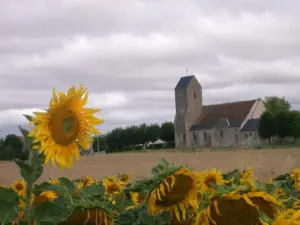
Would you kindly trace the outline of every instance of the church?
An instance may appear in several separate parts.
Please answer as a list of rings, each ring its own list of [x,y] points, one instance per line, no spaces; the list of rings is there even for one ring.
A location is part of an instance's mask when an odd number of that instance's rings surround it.
[[[259,119],[261,115],[265,110],[264,102],[260,98],[242,101],[222,103],[221,104],[203,105],[202,92],[202,87],[194,75],[181,77],[175,88],[175,104],[176,112],[174,121],[175,133],[175,142],[176,148],[201,148],[224,147],[237,147],[247,145],[250,141],[252,146],[261,145],[263,141],[259,138],[258,131]]]

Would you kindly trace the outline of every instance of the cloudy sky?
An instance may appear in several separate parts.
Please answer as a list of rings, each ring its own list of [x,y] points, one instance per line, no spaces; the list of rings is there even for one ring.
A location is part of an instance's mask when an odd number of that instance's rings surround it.
[[[174,88],[180,77],[185,75],[187,67],[190,74],[195,74],[202,85],[205,104],[256,98],[274,94],[284,96],[292,103],[294,108],[300,108],[300,57],[300,4],[299,0],[161,0],[0,0],[0,135],[16,131],[16,124],[25,124],[22,114],[27,113],[47,107],[53,86],[60,91],[66,91],[71,85],[83,83],[90,91],[90,106],[103,108],[101,115],[106,121],[100,128],[105,132],[117,126],[174,120]]]

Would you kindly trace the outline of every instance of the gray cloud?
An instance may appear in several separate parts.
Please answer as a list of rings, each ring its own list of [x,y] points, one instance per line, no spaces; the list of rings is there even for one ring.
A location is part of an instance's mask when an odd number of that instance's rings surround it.
[[[264,97],[268,95],[278,95],[285,96],[292,102],[294,109],[300,106],[298,89],[300,82],[300,48],[299,1],[293,0],[283,3],[279,0],[231,0],[225,1],[219,0],[203,1],[189,0],[185,1],[175,0],[115,0],[108,2],[93,0],[40,1],[36,0],[20,1],[0,1],[0,131],[9,132],[16,130],[16,124],[26,124],[26,120],[22,118],[22,114],[47,107],[53,87],[60,91],[64,91],[73,84],[84,84],[91,92],[89,106],[104,109],[99,115],[105,119],[105,123],[99,127],[105,132],[117,126],[123,126],[145,122],[161,122],[174,119],[174,87],[187,68],[190,74],[195,74],[203,87],[204,104]]]

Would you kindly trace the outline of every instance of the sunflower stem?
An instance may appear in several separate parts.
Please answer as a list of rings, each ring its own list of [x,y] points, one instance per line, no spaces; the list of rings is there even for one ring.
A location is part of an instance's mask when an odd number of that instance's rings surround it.
[[[31,201],[32,189],[33,183],[29,176],[26,180],[26,212],[25,214],[27,222],[28,220],[28,225],[32,225],[31,218]],[[31,149],[29,147],[28,150],[28,154],[29,152],[28,159],[28,163],[31,167],[32,166],[33,160],[33,153]]]

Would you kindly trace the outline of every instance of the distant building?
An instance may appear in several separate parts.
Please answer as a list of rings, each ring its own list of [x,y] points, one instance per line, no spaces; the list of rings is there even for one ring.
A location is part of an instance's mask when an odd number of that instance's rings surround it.
[[[243,145],[251,138],[252,144],[255,145],[259,145],[263,140],[260,139],[258,133],[258,126],[259,118],[265,110],[265,107],[261,99],[254,99],[250,100],[209,105],[202,105],[202,87],[194,75],[189,76],[181,77],[175,88],[175,101],[176,113],[174,122],[175,130],[175,142],[177,148],[204,147],[227,147]]]

